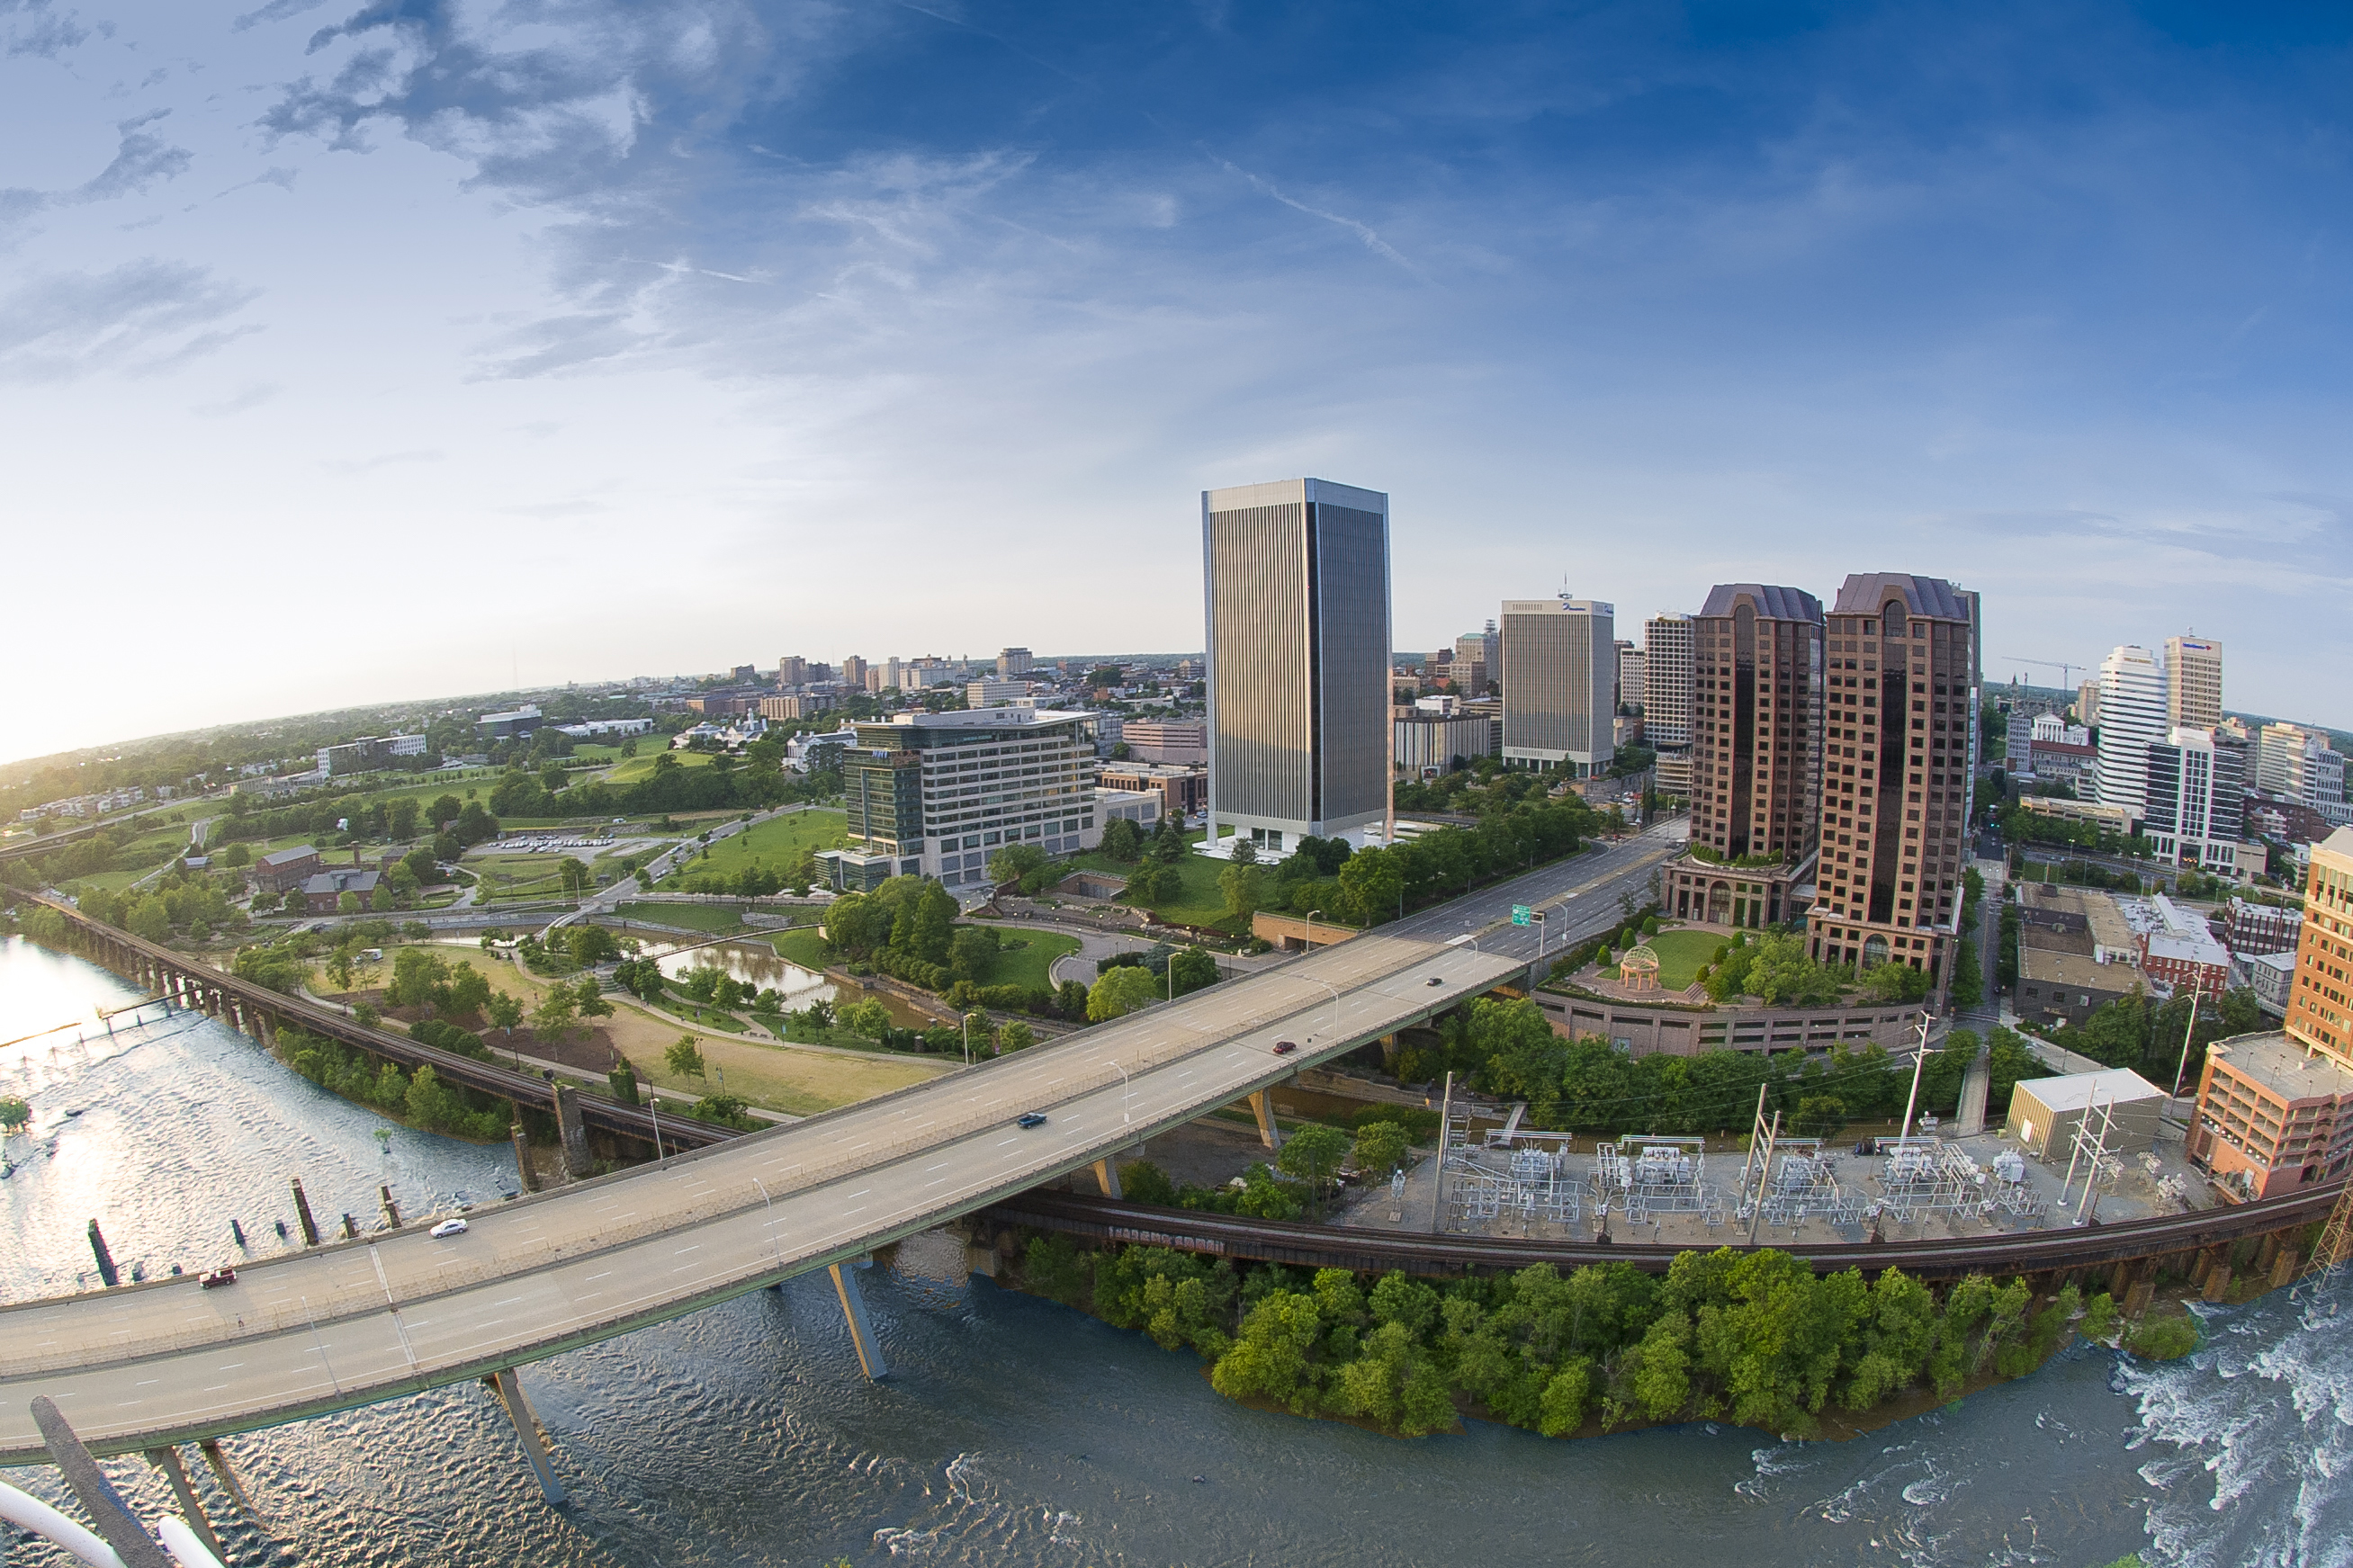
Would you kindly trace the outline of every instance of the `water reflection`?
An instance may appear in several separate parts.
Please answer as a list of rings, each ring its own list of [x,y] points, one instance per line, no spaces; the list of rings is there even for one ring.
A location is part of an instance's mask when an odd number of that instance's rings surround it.
[[[773,947],[764,942],[728,940],[695,945],[666,943],[648,944],[645,954],[657,960],[664,975],[679,980],[696,968],[718,968],[736,982],[747,982],[763,990],[773,989],[786,998],[788,1007],[802,1008],[818,1000],[836,1000],[836,986],[824,976],[783,959]]]

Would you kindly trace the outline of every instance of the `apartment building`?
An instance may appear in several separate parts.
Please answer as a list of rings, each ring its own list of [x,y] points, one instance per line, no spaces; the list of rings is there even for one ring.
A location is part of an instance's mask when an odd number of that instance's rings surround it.
[[[1930,971],[1941,995],[1957,944],[1963,853],[1976,757],[1980,659],[1978,595],[1943,580],[1899,574],[1860,574],[1848,577],[1826,619],[1824,712],[1817,895],[1809,921],[1810,951],[1818,961],[1870,966],[1887,960]]]

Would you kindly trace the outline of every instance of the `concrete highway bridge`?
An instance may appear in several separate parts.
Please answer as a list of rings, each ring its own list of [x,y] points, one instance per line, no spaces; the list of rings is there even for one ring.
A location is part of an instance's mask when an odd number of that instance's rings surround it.
[[[41,1461],[46,1453],[28,1405],[47,1395],[95,1453],[146,1452],[175,1469],[174,1446],[361,1405],[469,1379],[492,1382],[549,1496],[562,1495],[512,1373],[518,1364],[665,1321],[811,1270],[830,1269],[869,1375],[884,1369],[859,1300],[853,1263],[875,1248],[1091,1165],[1108,1194],[1117,1192],[1113,1158],[1139,1141],[1247,1097],[1272,1142],[1267,1090],[1296,1071],[1421,1021],[1525,973],[1525,961],[1377,931],[1053,1043],[803,1121],[473,1213],[468,1234],[434,1241],[418,1226],[292,1252],[240,1268],[236,1284],[209,1291],[186,1277],[0,1309],[0,1467]],[[1027,1129],[1017,1119],[1035,1110],[1048,1120]]]

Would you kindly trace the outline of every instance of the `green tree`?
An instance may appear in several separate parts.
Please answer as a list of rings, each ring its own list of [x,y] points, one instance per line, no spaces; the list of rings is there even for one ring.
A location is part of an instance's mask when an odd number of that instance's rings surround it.
[[[364,1028],[374,1029],[380,1024],[381,1015],[377,1008],[372,1004],[364,1001],[353,1005],[351,1015],[353,1022]]]
[[[1219,974],[1215,956],[1200,947],[1188,947],[1171,955],[1169,961],[1176,994],[1183,995],[1218,983]]]
[[[1105,824],[1100,844],[1101,852],[1113,859],[1124,864],[1139,860],[1145,845],[1142,829],[1134,821],[1125,818],[1115,818]]]
[[[582,1017],[601,1017],[613,1016],[615,1009],[604,997],[601,985],[594,976],[583,976],[574,989],[578,1011]]]
[[[577,996],[572,990],[563,985],[552,986],[530,1016],[532,1029],[539,1037],[552,1041],[559,1040],[575,1023],[577,1016]]]
[[[1358,1169],[1376,1178],[1385,1174],[1403,1163],[1409,1148],[1409,1137],[1403,1126],[1392,1121],[1373,1121],[1359,1128],[1354,1142],[1353,1156]]]
[[[496,992],[485,1002],[484,1010],[490,1024],[503,1030],[510,1038],[515,1026],[523,1022],[524,1005],[519,998],[502,992]]]
[[[999,1053],[1009,1053],[1027,1048],[1036,1043],[1036,1033],[1027,1022],[1012,1018],[998,1027],[996,1034],[996,1045]]]
[[[170,936],[171,921],[163,900],[152,897],[139,899],[131,908],[126,918],[126,927],[132,934],[151,942],[161,943]]]
[[[1964,936],[1959,942],[1950,988],[1950,998],[1954,1006],[1959,1009],[1975,1008],[1984,1001],[1984,983],[1975,942]]]
[[[1306,1182],[1319,1212],[1324,1184],[1339,1167],[1351,1144],[1347,1135],[1336,1128],[1313,1122],[1295,1131],[1284,1143],[1278,1155],[1277,1164],[1284,1173]]]
[[[348,890],[337,895],[336,905],[338,913],[347,916],[358,914],[363,910],[363,902],[356,892]]]
[[[16,1097],[0,1097],[0,1131],[16,1132],[24,1131],[30,1124],[31,1108],[26,1100]]]
[[[1161,997],[1161,983],[1146,969],[1134,965],[1123,965],[1103,971],[1087,994],[1086,1017],[1092,1023],[1116,1018],[1145,1006]]]
[[[880,1040],[892,1026],[888,1010],[881,1001],[870,998],[840,1006],[838,1013],[838,1020],[840,1026],[864,1038]]]
[[[1807,1095],[1799,1099],[1792,1122],[1793,1129],[1799,1136],[1807,1138],[1833,1139],[1845,1127],[1847,1120],[1847,1107],[1844,1100],[1835,1095]]]
[[[1020,881],[1047,864],[1047,858],[1041,848],[1033,844],[1009,844],[988,857],[987,868],[991,880],[1000,885]]]
[[[690,1035],[682,1035],[665,1050],[665,1064],[675,1077],[706,1077],[706,1063],[695,1037]]]
[[[1262,904],[1264,872],[1253,862],[1236,858],[1219,873],[1219,886],[1224,900],[1224,919],[1229,923],[1247,924]],[[1236,845],[1236,853],[1249,847],[1247,840]]]
[[[419,816],[419,804],[414,797],[404,797],[391,803],[387,810],[387,835],[394,839],[405,841],[415,837]]]

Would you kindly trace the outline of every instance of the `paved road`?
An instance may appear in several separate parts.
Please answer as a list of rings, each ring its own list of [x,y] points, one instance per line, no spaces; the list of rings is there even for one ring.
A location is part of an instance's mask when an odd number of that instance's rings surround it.
[[[267,1426],[467,1379],[677,1316],[792,1275],[846,1259],[1092,1162],[1485,990],[1520,967],[1510,960],[1378,931],[1096,1029],[800,1123],[475,1214],[470,1234],[437,1243],[417,1229],[276,1258],[243,1268],[237,1285],[206,1292],[189,1278],[0,1309],[0,1467],[38,1461],[41,1443],[26,1407],[37,1394],[53,1397],[94,1450],[111,1454]],[[1023,1131],[1012,1118],[1033,1108],[1050,1113],[1045,1126]],[[1300,1043],[1295,1054],[1272,1052],[1283,1037]]]
[[[1482,952],[1533,961],[1541,943],[1545,954],[1560,953],[1582,941],[1617,928],[1624,921],[1621,895],[1630,896],[1638,908],[1650,900],[1654,871],[1684,846],[1686,820],[1675,817],[1590,853],[1559,862],[1378,929],[1384,932],[1444,942],[1469,934]],[[1543,928],[1513,926],[1508,922],[1513,906],[1525,903],[1549,915]]]

